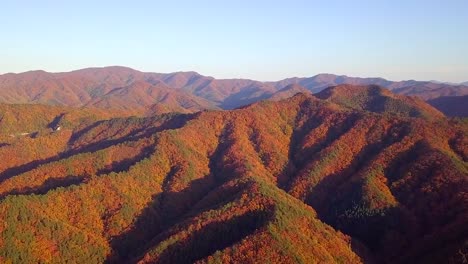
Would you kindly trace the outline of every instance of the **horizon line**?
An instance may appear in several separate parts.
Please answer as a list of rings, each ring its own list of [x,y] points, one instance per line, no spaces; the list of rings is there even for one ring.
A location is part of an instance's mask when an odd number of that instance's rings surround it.
[[[379,77],[371,76],[367,77],[357,76],[352,76],[345,74],[339,74],[323,72],[308,76],[292,76],[277,80],[260,80],[251,78],[237,77],[223,78],[219,78],[209,75],[202,74],[197,71],[193,70],[181,70],[169,72],[145,71],[139,70],[128,66],[116,65],[110,65],[106,66],[92,66],[65,71],[50,71],[42,69],[35,69],[18,72],[7,72],[1,73],[0,71],[0,76],[11,74],[17,75],[22,74],[33,72],[43,72],[53,74],[58,74],[69,73],[83,70],[92,69],[119,68],[124,68],[143,73],[169,74],[180,73],[194,73],[205,77],[212,78],[218,80],[244,80],[255,81],[265,83],[280,82],[289,79],[301,79],[312,78],[321,75],[333,75],[337,77],[359,78],[364,79],[381,79],[385,81],[396,82],[414,81],[421,82],[439,83],[443,84],[454,85],[467,85],[463,83],[468,82],[468,81],[456,82],[437,80],[419,80],[413,79],[391,80],[384,77]]]

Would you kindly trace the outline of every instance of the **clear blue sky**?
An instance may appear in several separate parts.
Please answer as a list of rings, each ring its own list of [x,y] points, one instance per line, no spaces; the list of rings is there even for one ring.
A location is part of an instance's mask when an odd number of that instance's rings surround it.
[[[106,1],[5,0],[0,2],[0,73],[43,69],[49,71],[66,71],[93,66],[123,65],[144,71],[162,72],[185,71],[191,70],[219,78],[241,77],[262,80],[275,80],[295,76],[310,76],[324,72],[366,77],[379,76],[394,80],[408,79],[454,81],[468,81],[468,0],[384,0],[350,1],[346,0],[308,1],[291,0],[183,1]]]

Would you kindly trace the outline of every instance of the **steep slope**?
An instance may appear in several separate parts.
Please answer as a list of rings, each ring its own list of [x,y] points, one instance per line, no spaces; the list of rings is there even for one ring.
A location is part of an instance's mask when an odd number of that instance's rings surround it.
[[[130,114],[126,111],[114,111],[108,112],[101,109],[90,108],[80,109],[67,107],[36,105],[10,105],[0,104],[0,157],[2,157],[0,163],[0,181],[8,177],[13,174],[27,171],[41,164],[47,163],[60,158],[62,154],[67,152],[74,130],[80,130],[106,120],[117,117],[124,117]]]
[[[119,118],[71,128],[64,154],[23,171],[7,170],[1,171],[0,201],[0,257],[2,262],[72,262],[99,263],[103,261],[133,263],[243,263],[247,262],[294,263],[356,263],[374,261],[380,263],[440,263],[461,261],[466,251],[468,201],[466,195],[468,164],[468,127],[466,123],[442,118],[415,118],[408,112],[389,114],[364,110],[298,93],[289,99],[278,102],[261,102],[233,111],[211,111],[188,115],[166,115],[149,118]],[[386,90],[379,90],[377,98],[388,95]],[[63,138],[62,130],[53,134]],[[28,145],[18,146],[27,149]]]
[[[350,262],[358,262],[359,258],[351,251],[349,238],[319,221],[313,210],[277,189],[272,181],[245,174],[243,167],[249,164],[241,164],[233,171],[229,161],[219,163],[224,155],[226,159],[237,158],[223,153],[237,147],[228,142],[230,137],[238,137],[230,127],[231,118],[241,121],[250,111],[225,115],[222,111],[199,114],[180,129],[173,125],[168,127],[173,129],[158,131],[157,120],[142,119],[101,122],[73,133],[69,144],[71,149],[84,149],[83,152],[41,165],[17,176],[3,174],[4,180],[0,189],[4,198],[0,206],[7,215],[0,216],[7,222],[6,229],[2,229],[2,248],[0,253],[4,260],[23,261],[58,261],[101,262],[105,257],[110,261],[128,261],[134,258],[148,261],[157,260],[164,263],[182,263],[207,258],[218,250],[226,251],[211,258],[252,259],[291,262],[318,259],[327,262],[340,259]],[[36,244],[28,248],[17,248],[14,255],[9,254],[14,243],[32,239]],[[116,132],[120,143],[109,145],[102,143]],[[20,222],[13,226],[10,218],[18,213],[22,215]],[[311,251],[303,245],[319,242],[322,246]],[[138,128],[141,124],[152,124],[148,129]],[[261,250],[261,254],[251,255],[254,248]],[[215,243],[202,243],[209,236]],[[128,133],[122,132],[120,127],[129,128]],[[219,237],[220,232],[233,235]],[[92,149],[81,144],[96,145]],[[22,235],[10,235],[21,230]],[[179,116],[167,119],[170,123]],[[58,199],[65,199],[63,203],[57,203]],[[26,213],[25,208],[35,208]],[[149,131],[138,134],[133,131]],[[18,198],[27,200],[18,203]],[[28,224],[33,228],[24,229]],[[283,232],[293,232],[290,236]],[[219,140],[226,140],[226,145]]]
[[[394,94],[388,90],[376,85],[361,86],[345,85],[341,85],[328,88],[314,95],[321,99],[333,102],[353,109],[370,111],[380,113],[391,113],[414,117],[438,118],[442,118],[443,114],[438,111],[420,99],[413,97],[408,97]]]
[[[463,96],[444,96],[429,100],[428,103],[446,115],[449,116],[468,117],[468,95]]]

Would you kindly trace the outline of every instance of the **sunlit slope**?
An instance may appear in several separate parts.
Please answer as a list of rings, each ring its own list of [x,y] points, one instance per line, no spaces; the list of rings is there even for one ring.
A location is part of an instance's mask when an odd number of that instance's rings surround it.
[[[437,114],[436,118],[415,117],[409,112],[392,113],[390,108],[383,113],[352,107],[345,104],[299,94],[289,99],[277,102],[260,102],[239,110],[202,112],[190,115],[167,115],[144,118],[119,118],[72,127],[69,131],[56,131],[53,135],[66,137],[65,152],[26,170],[3,169],[0,187],[0,212],[1,224],[0,255],[3,262],[74,262],[97,263],[101,262],[186,263],[259,263],[358,263],[367,261],[386,262],[443,262],[448,260],[459,261],[466,237],[467,208],[466,185],[468,150],[467,124],[449,120]],[[30,141],[42,140],[40,135]]]

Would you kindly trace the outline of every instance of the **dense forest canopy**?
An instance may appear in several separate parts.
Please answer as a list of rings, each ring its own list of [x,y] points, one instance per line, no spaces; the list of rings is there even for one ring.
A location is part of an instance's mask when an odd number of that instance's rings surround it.
[[[467,227],[468,123],[463,119],[449,119],[421,100],[395,95],[380,86],[344,86],[329,88],[316,96],[300,93],[288,99],[259,102],[237,110],[225,111],[209,110],[191,114],[173,113],[129,118],[129,112],[39,105],[0,105],[0,260],[4,263],[60,263],[65,261],[81,263],[193,263],[368,263],[458,263],[467,257]]]

